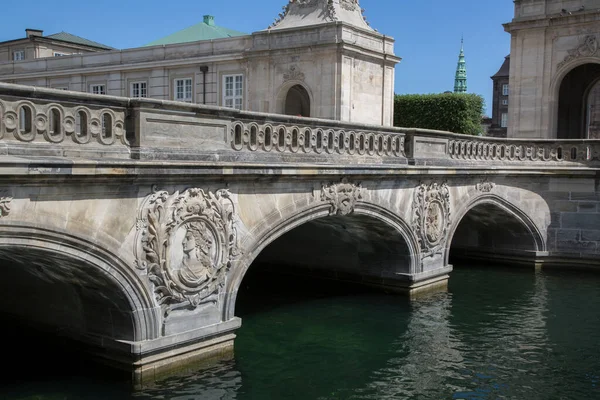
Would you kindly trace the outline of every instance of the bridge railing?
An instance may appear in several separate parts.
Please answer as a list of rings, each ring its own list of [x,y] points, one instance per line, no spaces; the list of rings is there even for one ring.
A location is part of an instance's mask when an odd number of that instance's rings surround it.
[[[407,131],[406,143],[407,157],[418,163],[425,163],[429,160],[434,160],[438,163],[448,163],[452,164],[461,163],[486,163],[536,165],[542,164],[551,165],[581,164],[589,166],[600,166],[600,140],[562,140],[528,139],[513,139],[460,135],[449,133],[414,129]]]
[[[345,123],[338,121],[242,111],[228,108],[153,99],[133,99],[0,83],[0,154],[76,158],[123,158],[143,160],[156,160],[249,163],[268,165],[292,163],[383,166],[408,164],[421,165],[456,166],[478,164],[572,166],[600,166],[600,140],[537,140],[476,137],[429,130],[397,128]]]
[[[106,157],[129,158],[129,144],[126,138],[126,127],[127,99],[79,93],[0,83],[0,154],[53,156],[66,157]]]

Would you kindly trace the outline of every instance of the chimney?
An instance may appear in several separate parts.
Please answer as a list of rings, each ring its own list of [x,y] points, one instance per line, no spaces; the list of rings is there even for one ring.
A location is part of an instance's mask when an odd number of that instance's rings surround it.
[[[210,26],[214,26],[215,25],[214,20],[214,16],[210,15],[204,15],[203,19],[204,23]]]
[[[31,29],[26,29],[26,37],[29,38],[37,36],[38,37],[42,37],[43,35],[43,30]]]

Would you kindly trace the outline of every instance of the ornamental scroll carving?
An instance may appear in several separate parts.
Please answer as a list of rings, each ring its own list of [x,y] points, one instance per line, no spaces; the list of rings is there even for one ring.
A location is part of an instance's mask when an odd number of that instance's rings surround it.
[[[137,223],[137,230],[135,254],[137,268],[147,271],[148,277],[153,284],[157,300],[163,310],[165,317],[173,310],[184,308],[193,310],[203,305],[217,304],[220,292],[223,288],[231,262],[237,255],[237,234],[234,217],[234,205],[227,190],[220,190],[215,193],[196,188],[190,188],[181,193],[177,192],[170,194],[166,191],[157,191],[146,198],[141,206]]]
[[[11,203],[13,198],[11,197],[6,196],[4,197],[0,197],[0,218],[6,217],[10,212]]]
[[[338,215],[345,216],[353,213],[357,202],[362,199],[362,193],[363,189],[360,184],[350,183],[347,178],[343,178],[341,182],[337,184],[323,185],[321,192],[321,201],[326,201],[330,203],[330,215]]]
[[[350,11],[355,11],[357,7],[357,0],[340,0],[340,6],[344,9]]]
[[[440,252],[444,245],[447,237],[447,233],[451,222],[450,217],[450,196],[448,188],[446,184],[431,183],[427,184],[422,183],[415,191],[413,202],[413,226],[416,232],[422,252],[427,256],[431,256]]]
[[[582,57],[590,57],[596,55],[598,51],[598,40],[596,35],[586,35],[581,41],[580,45],[573,49],[569,50],[567,56],[557,65],[557,69],[563,68],[562,66],[575,59]]]
[[[487,180],[484,180],[476,184],[476,189],[481,192],[486,193],[490,193],[495,186],[495,183],[491,182]]]
[[[305,74],[299,71],[297,66],[293,65],[292,64],[287,72],[283,74],[283,77],[285,81],[293,80],[297,80],[302,81],[305,79]]]

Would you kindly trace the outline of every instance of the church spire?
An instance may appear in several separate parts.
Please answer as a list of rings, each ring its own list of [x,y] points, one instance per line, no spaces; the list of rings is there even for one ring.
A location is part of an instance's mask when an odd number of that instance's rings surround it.
[[[462,37],[461,40],[461,47],[455,77],[454,93],[467,93],[467,79],[466,66],[464,52],[464,42]]]

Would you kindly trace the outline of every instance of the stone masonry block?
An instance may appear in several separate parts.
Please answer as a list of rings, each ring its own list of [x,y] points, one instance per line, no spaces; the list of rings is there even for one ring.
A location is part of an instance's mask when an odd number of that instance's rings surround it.
[[[600,227],[598,227],[598,230],[585,230],[581,231],[581,240],[586,241],[595,241],[600,242]]]
[[[578,204],[577,202],[567,201],[562,200],[560,201],[556,201],[552,209],[556,212],[577,212],[578,210]]]
[[[596,212],[597,210],[597,203],[595,202],[579,202],[578,205],[578,210],[576,211],[583,212],[588,212],[586,213],[592,212]]]
[[[570,213],[561,213],[561,227],[568,229],[583,229],[592,230],[600,228],[600,214],[596,213]]]
[[[576,229],[570,230],[561,229],[557,231],[557,240],[560,241],[577,241],[581,240],[580,230]]]

